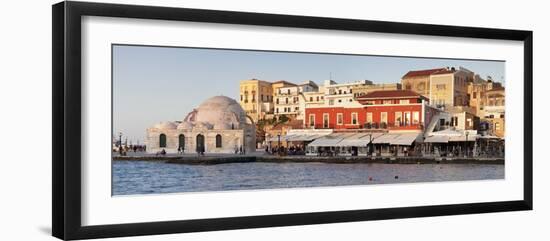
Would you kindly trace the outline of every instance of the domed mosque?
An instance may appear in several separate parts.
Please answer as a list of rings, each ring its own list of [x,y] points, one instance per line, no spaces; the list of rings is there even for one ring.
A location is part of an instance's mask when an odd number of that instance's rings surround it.
[[[235,153],[243,150],[246,154],[255,151],[256,137],[255,126],[251,118],[247,116],[242,108],[237,101],[225,96],[215,96],[206,100],[195,109],[186,115],[182,121],[168,122],[162,122],[154,125],[146,130],[146,138],[147,152],[152,153],[156,153],[164,150],[168,153],[177,153],[178,149],[183,149],[183,153]]]

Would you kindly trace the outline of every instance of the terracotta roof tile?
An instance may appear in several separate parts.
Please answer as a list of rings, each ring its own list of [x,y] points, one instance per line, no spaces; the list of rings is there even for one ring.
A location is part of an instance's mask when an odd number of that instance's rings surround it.
[[[422,97],[421,95],[414,91],[410,90],[382,90],[378,91],[374,91],[360,96],[356,98],[360,100],[363,99],[370,99],[385,98],[389,98],[410,97]]]
[[[417,70],[407,72],[402,78],[415,77],[424,76],[428,76],[434,74],[452,73],[452,71],[445,68],[437,68],[435,69]]]

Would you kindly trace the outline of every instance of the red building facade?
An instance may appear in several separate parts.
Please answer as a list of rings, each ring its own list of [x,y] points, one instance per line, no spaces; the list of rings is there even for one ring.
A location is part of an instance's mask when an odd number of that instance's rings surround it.
[[[432,117],[436,114],[437,110],[428,106],[428,99],[413,91],[407,90],[390,90],[386,91],[375,91],[362,96],[356,97],[357,101],[362,104],[362,107],[328,107],[306,108],[305,124],[308,128],[323,129],[355,129],[405,131],[424,130],[425,123],[429,123]]]

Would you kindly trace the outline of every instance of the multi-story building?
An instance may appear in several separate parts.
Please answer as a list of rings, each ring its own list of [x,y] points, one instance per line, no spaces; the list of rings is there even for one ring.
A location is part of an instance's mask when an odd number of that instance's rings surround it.
[[[307,81],[303,83],[296,85],[297,84],[280,83],[280,87],[274,87],[274,115],[279,116],[285,115],[291,119],[303,120],[304,111],[306,106],[306,98],[305,93],[317,93],[319,88],[313,81]]]
[[[326,80],[323,85],[324,89],[324,98],[325,100],[324,105],[334,107],[351,107],[353,106],[358,107],[362,106],[355,98],[355,93],[357,89],[364,88],[365,85],[372,85],[372,82],[368,80],[363,80],[354,82],[346,83],[337,83],[332,80]]]
[[[427,98],[413,91],[407,90],[387,90],[385,91],[374,91],[356,98],[358,105],[348,106],[326,106],[306,109],[306,125],[308,128],[323,129],[360,129],[390,131],[415,131],[420,132],[424,130],[424,123],[429,123],[434,115],[440,111],[430,106]]]
[[[259,120],[264,118],[268,114],[273,113],[274,106],[273,103],[273,92],[272,83],[266,81],[254,79],[240,81],[240,99],[239,103],[244,110],[247,115],[253,119],[255,123]]]
[[[474,77],[474,73],[462,67],[461,66],[458,70],[453,67],[444,71],[437,72],[430,75],[430,88],[428,97],[433,105],[442,107],[465,106],[469,105],[468,87],[468,83],[472,82]]]
[[[469,101],[468,92],[468,83],[473,81],[474,77],[474,73],[465,68],[461,67],[459,69],[451,68],[442,68],[410,71],[402,77],[401,83],[404,90],[412,90],[430,99],[430,103],[433,105],[442,107],[461,106],[467,106]]]
[[[486,91],[485,96],[485,102],[486,104],[483,108],[483,112],[484,116],[482,116],[484,121],[488,124],[488,130],[490,134],[495,135],[499,137],[504,137],[505,131],[505,91],[504,87],[497,87],[490,90]]]
[[[369,84],[361,85],[355,88],[353,92],[354,92],[354,96],[356,97],[367,94],[374,91],[389,90],[398,90],[402,89],[402,85],[399,83],[382,83],[380,84]]]
[[[471,107],[475,110],[475,114],[481,117],[485,116],[484,115],[484,106],[487,105],[487,98],[486,93],[491,90],[497,88],[495,89],[502,88],[501,83],[493,82],[489,76],[488,80],[485,80],[477,75],[476,75],[473,82],[469,83],[468,85],[469,105]]]
[[[430,85],[430,77],[432,74],[445,72],[449,71],[445,68],[437,68],[435,69],[417,70],[413,70],[408,72],[402,77],[401,82],[402,88],[406,90],[412,90],[425,97],[429,97]]]

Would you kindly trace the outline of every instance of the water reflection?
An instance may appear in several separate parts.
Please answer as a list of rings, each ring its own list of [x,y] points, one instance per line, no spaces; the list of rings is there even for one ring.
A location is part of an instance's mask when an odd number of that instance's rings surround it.
[[[340,164],[314,163],[235,163],[215,165],[187,165],[140,161],[114,161],[113,166],[113,195],[189,192],[237,190],[280,188],[355,185],[420,182],[457,181],[466,180],[504,179],[504,165],[470,164]]]

